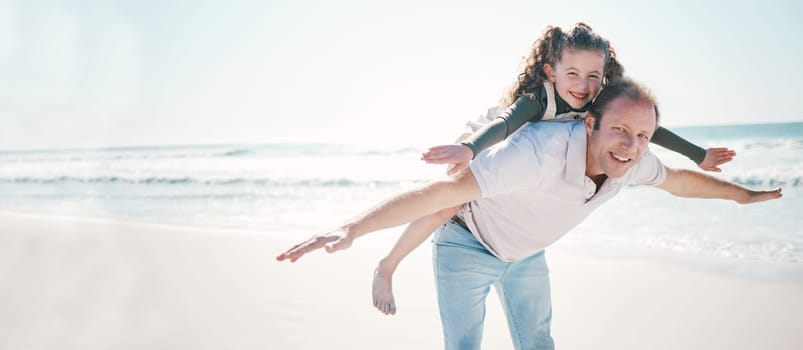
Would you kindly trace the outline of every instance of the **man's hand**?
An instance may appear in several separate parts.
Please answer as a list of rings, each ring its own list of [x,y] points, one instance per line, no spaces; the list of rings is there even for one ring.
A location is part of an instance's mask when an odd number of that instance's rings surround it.
[[[453,145],[445,145],[432,147],[427,152],[423,153],[421,159],[427,163],[432,164],[451,164],[452,166],[448,169],[447,174],[450,175],[456,174],[467,167],[469,162],[473,157],[474,155],[471,149],[467,146],[460,144],[455,144]]]
[[[760,202],[778,198],[782,197],[782,192],[781,188],[777,188],[773,190],[762,191],[752,190],[748,190],[745,196],[742,200],[738,200],[737,202],[743,204],[747,204]]]
[[[708,148],[703,162],[699,163],[698,165],[702,170],[716,172],[721,172],[721,169],[717,166],[731,161],[735,155],[735,151],[731,150],[727,148]]]
[[[289,259],[291,263],[296,261],[304,255],[312,251],[319,249],[323,247],[329,254],[339,250],[343,250],[348,248],[352,245],[353,239],[347,236],[343,230],[339,229],[320,235],[316,235],[309,239],[294,246],[285,252],[276,257],[277,261],[283,261]]]

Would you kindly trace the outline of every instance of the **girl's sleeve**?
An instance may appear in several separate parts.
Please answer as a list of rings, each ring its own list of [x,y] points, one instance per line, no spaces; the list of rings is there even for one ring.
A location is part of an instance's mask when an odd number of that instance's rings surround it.
[[[698,164],[702,163],[705,158],[706,150],[686,140],[667,129],[660,126],[653,135],[651,142],[659,145],[668,149],[686,156],[693,161]]]
[[[536,101],[526,96],[521,96],[509,107],[496,118],[482,127],[460,143],[471,149],[475,156],[480,152],[499,142],[520,128],[524,123],[539,121],[543,117],[544,107]]]

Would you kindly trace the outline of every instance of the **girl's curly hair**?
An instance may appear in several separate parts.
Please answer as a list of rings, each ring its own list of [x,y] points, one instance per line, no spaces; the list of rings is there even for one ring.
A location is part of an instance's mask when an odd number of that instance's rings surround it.
[[[615,50],[611,46],[608,40],[595,33],[587,24],[579,22],[566,33],[558,26],[548,26],[542,36],[535,41],[529,55],[524,62],[525,64],[523,71],[519,74],[516,80],[500,101],[500,106],[507,107],[514,103],[519,96],[527,96],[535,100],[535,93],[548,78],[544,72],[544,66],[548,64],[554,67],[560,60],[565,49],[575,49],[599,51],[605,55],[604,79],[603,84],[614,79],[622,77],[625,70],[616,58]]]

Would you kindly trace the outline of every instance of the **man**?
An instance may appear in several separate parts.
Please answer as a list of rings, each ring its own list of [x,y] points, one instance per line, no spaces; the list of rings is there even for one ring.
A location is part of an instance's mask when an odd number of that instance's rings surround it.
[[[439,305],[446,349],[479,349],[484,321],[484,301],[491,285],[495,287],[505,310],[513,342],[517,349],[554,349],[550,333],[551,309],[549,277],[542,249],[564,235],[604,202],[610,199],[624,186],[631,182],[658,187],[678,196],[686,197],[731,199],[740,203],[752,203],[781,197],[781,190],[757,191],[692,171],[667,168],[648,150],[648,143],[658,124],[658,113],[653,96],[642,86],[628,79],[612,82],[602,90],[592,106],[584,122],[531,124],[505,141],[479,154],[464,172],[391,198],[332,232],[314,237],[279,255],[277,259],[295,261],[308,252],[324,247],[330,252],[348,248],[353,240],[366,233],[403,224],[440,209],[466,203],[457,217],[436,231],[433,254]]]

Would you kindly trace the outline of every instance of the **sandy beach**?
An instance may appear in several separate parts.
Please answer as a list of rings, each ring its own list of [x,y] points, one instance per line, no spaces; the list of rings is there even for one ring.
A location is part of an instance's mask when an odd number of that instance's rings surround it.
[[[394,241],[398,230],[383,232],[356,243],[351,250],[333,255],[311,254],[295,264],[275,262],[274,256],[302,238],[268,233],[175,227],[140,223],[2,213],[0,217],[0,325],[0,349],[435,349],[443,347],[427,244],[416,251],[399,267],[394,284],[399,311],[396,316],[384,316],[371,307],[370,288],[373,266]],[[798,349],[803,346],[803,265],[719,258],[672,256],[646,251],[637,252],[558,246],[546,251],[552,275],[553,307],[553,334],[558,349]],[[489,295],[484,347],[490,349],[511,349],[507,328],[495,294]]]

